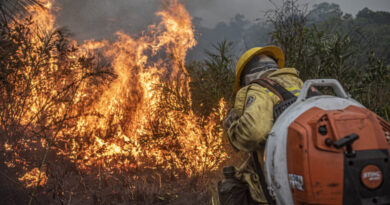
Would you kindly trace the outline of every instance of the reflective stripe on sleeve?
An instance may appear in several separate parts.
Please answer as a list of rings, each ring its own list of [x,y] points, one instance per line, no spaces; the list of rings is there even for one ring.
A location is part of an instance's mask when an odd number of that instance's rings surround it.
[[[294,87],[287,88],[285,89],[291,92],[294,96],[299,96],[300,92],[300,89],[296,88],[298,87],[292,86]]]
[[[268,89],[263,87],[263,90],[266,91],[269,96],[274,96],[274,93],[272,92]]]

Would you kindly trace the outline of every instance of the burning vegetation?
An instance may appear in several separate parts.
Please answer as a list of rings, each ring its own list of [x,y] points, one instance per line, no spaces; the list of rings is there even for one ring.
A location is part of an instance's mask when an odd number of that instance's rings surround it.
[[[21,186],[29,192],[28,203],[41,203],[50,202],[51,198],[62,203],[77,203],[88,200],[98,203],[126,202],[138,200],[148,203],[145,187],[156,190],[152,194],[159,192],[165,179],[175,180],[194,178],[217,170],[228,157],[223,147],[220,123],[225,113],[225,102],[223,98],[207,118],[194,114],[189,84],[191,80],[185,66],[185,57],[188,50],[196,44],[190,16],[182,4],[175,0],[164,0],[160,11],[155,14],[161,18],[161,23],[149,26],[140,36],[134,37],[118,31],[116,41],[100,41],[90,40],[80,45],[70,38],[65,29],[56,28],[53,1],[44,2],[42,7],[35,6],[28,7],[31,17],[19,17],[6,28],[2,30],[2,38],[10,41],[2,42],[1,59],[5,75],[1,77],[0,127],[2,144],[1,153],[7,172],[3,174],[19,180],[14,182],[16,186]],[[79,202],[73,197],[77,193]],[[165,198],[176,198],[168,194]]]

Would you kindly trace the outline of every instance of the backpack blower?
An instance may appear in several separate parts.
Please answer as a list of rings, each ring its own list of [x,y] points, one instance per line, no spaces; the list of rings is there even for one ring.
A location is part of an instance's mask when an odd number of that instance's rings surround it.
[[[317,80],[309,80],[305,82],[298,97],[276,120],[267,140],[265,154],[266,158],[264,171],[267,190],[275,200],[276,204],[298,205],[309,204],[343,204],[347,205],[374,204],[390,204],[390,124],[383,119],[354,100],[346,93],[338,81],[333,79],[321,79]],[[325,86],[333,88],[336,96],[322,95],[308,98],[308,94],[312,86]]]

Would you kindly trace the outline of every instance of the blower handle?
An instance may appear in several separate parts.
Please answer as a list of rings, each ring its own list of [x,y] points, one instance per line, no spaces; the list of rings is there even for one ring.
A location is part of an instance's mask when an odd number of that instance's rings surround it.
[[[315,79],[313,80],[307,80],[302,87],[301,91],[297,99],[297,101],[303,101],[307,99],[308,93],[310,90],[312,86],[332,87],[336,94],[336,96],[343,98],[349,98],[349,97],[339,82],[335,79]]]

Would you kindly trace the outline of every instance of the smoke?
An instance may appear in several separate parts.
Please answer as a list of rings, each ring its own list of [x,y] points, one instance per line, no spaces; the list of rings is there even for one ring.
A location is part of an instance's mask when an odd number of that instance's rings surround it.
[[[162,0],[56,0],[56,6],[59,8],[57,21],[58,25],[67,27],[74,35],[75,39],[81,41],[89,39],[95,39],[97,40],[113,38],[116,31],[122,31],[133,36],[139,34],[152,24],[159,20],[155,13],[161,6]],[[282,0],[268,0],[182,0],[193,19],[196,30],[198,46],[194,49],[203,54],[203,50],[212,48],[211,44],[214,44],[223,40],[228,40],[238,44],[239,50],[243,50],[255,44],[257,46],[267,42],[267,36],[263,27],[259,26],[255,19],[265,20],[264,14],[267,10],[275,8],[273,4],[280,5]],[[369,1],[363,0],[355,0],[354,4],[350,4],[348,0],[298,0],[303,4],[307,4],[310,10],[313,4],[325,1],[339,4],[342,10],[353,14],[364,7],[372,8],[377,11],[379,6],[384,10],[390,10],[390,4],[388,0]],[[253,31],[259,30],[261,35],[263,32],[265,36],[260,36]],[[252,31],[248,33],[254,37],[250,37],[246,31],[250,26]]]
[[[353,15],[355,15],[361,10],[366,7],[370,9],[370,10],[379,11],[390,11],[390,1],[388,0],[377,0],[373,1],[361,0],[352,0],[354,1],[348,0],[299,0],[304,3],[308,3],[310,9],[312,5],[317,4],[324,2],[334,3],[340,5],[341,10],[345,13],[349,13]]]
[[[58,14],[57,23],[61,26],[68,27],[78,40],[84,40],[93,38],[96,39],[107,38],[117,31],[121,30],[127,33],[135,33],[144,29],[144,27],[152,22],[154,17],[154,13],[158,8],[158,4],[153,0],[133,0],[129,1],[125,0],[82,0],[78,1],[70,0],[57,0],[55,5],[61,8]]]
[[[97,39],[106,38],[112,36],[115,32],[120,30],[129,33],[135,34],[145,30],[146,27],[156,21],[155,13],[161,6],[161,0],[82,0],[78,1],[74,0],[57,0],[55,5],[59,8],[57,22],[61,26],[65,26],[73,33],[76,39],[81,40],[91,39],[92,38]],[[191,0],[185,0],[184,3],[191,13],[202,9],[214,4],[214,0],[199,0],[195,1]]]

